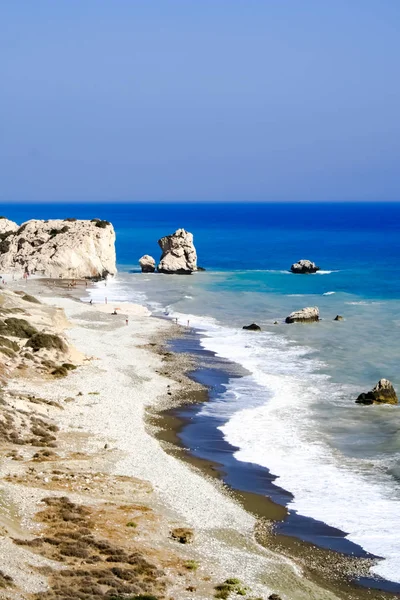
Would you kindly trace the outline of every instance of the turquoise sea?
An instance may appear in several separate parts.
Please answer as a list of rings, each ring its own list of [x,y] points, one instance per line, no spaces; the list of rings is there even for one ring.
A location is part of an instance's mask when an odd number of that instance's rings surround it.
[[[391,380],[400,393],[400,204],[292,204],[58,205],[26,205],[2,206],[1,213],[20,223],[31,218],[97,217],[111,220],[117,232],[118,276],[106,286],[109,301],[139,301],[148,305],[155,314],[173,317],[197,330],[201,347],[242,366],[247,375],[226,381],[215,400],[198,408],[199,417],[216,423],[225,440],[235,448],[235,460],[265,467],[277,477],[276,484],[291,493],[288,503],[291,510],[344,531],[349,540],[383,559],[373,571],[380,576],[400,583],[400,406],[360,407],[353,402],[360,392],[370,390],[382,376]],[[185,277],[139,273],[138,260],[143,253],[159,258],[157,239],[181,227],[193,232],[199,264],[208,270]],[[283,320],[291,311],[308,306],[319,306],[322,322],[308,325],[285,325]],[[312,259],[322,268],[316,275],[292,275],[289,265],[302,258]],[[262,328],[261,334],[243,331],[242,326],[256,321]],[[105,290],[101,285],[92,293],[101,300]],[[337,314],[343,315],[345,321],[333,321]]]

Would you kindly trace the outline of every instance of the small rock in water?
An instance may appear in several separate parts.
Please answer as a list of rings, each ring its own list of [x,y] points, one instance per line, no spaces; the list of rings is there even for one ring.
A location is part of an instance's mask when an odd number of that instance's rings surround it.
[[[303,259],[301,260],[300,260],[296,263],[292,264],[291,268],[291,272],[293,273],[300,274],[305,274],[314,273],[321,269],[313,262],[309,260],[305,260]]]
[[[336,321],[342,321],[344,320],[343,316],[339,315],[338,315],[333,319]]]
[[[385,379],[381,379],[373,389],[367,393],[363,393],[359,395],[355,402],[359,404],[367,405],[376,404],[398,404],[398,399],[396,393],[392,384],[389,380]]]
[[[303,323],[310,322],[314,322],[319,321],[319,311],[318,307],[306,307],[300,310],[292,312],[286,319],[285,322],[288,323],[305,322]]]
[[[261,327],[254,323],[251,324],[246,326],[243,326],[244,331],[245,330],[254,331],[261,331]]]
[[[139,262],[141,269],[143,273],[151,273],[155,271],[156,266],[156,262],[154,258],[149,255],[143,255],[139,260]]]

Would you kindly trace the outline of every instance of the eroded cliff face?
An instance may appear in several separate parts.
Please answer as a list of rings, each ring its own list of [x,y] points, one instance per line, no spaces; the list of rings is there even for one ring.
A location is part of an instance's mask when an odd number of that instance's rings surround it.
[[[0,272],[32,272],[48,277],[80,278],[101,277],[116,274],[115,232],[111,223],[97,219],[91,221],[70,219],[41,221],[37,220],[30,220],[19,227],[14,223],[5,219],[0,219]]]

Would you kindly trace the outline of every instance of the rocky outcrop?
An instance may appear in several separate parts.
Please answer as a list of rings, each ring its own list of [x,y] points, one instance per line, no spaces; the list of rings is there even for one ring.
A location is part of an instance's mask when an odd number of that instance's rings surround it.
[[[344,320],[343,316],[339,315],[335,315],[337,316],[334,319],[334,321],[342,321]]]
[[[139,262],[141,269],[143,273],[151,273],[155,271],[156,266],[156,262],[154,258],[149,255],[143,255],[139,260]]]
[[[319,321],[319,311],[318,307],[306,307],[300,310],[292,312],[286,319],[286,323],[307,322],[314,322]]]
[[[261,327],[254,323],[251,324],[246,326],[243,326],[244,331],[245,330],[254,331],[261,331]]]
[[[314,273],[321,269],[315,263],[308,260],[301,259],[303,260],[300,260],[296,263],[292,264],[291,269],[291,273],[304,274]]]
[[[375,404],[398,404],[398,399],[396,393],[392,384],[389,380],[385,379],[381,379],[373,389],[367,393],[363,393],[359,395],[355,402],[358,404],[368,405]]]
[[[0,235],[0,272],[25,272],[34,273],[48,277],[81,278],[102,277],[116,273],[115,232],[111,223],[97,219],[89,220],[66,219],[45,221],[31,220],[5,234]]]
[[[158,272],[169,274],[190,274],[197,269],[197,254],[193,242],[193,235],[183,229],[178,229],[175,233],[161,238],[158,243],[162,250],[162,254],[158,268]]]
[[[13,232],[17,230],[18,228],[18,224],[12,221],[11,221],[4,217],[0,217],[0,234],[4,234],[8,232]]]

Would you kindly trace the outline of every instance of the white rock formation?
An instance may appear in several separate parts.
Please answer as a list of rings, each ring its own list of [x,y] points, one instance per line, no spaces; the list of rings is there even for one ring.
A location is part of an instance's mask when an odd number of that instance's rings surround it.
[[[15,230],[11,230],[8,236],[1,235],[0,248],[0,273],[29,271],[48,277],[80,278],[101,277],[116,273],[115,234],[113,226],[106,221],[95,219],[93,221],[69,219],[44,221],[36,220],[30,220]]]
[[[321,269],[313,262],[309,260],[302,259],[295,263],[291,266],[291,271],[294,273],[299,273],[301,274],[314,273]]]
[[[155,259],[149,255],[143,255],[139,260],[139,262],[142,272],[146,273],[153,272],[155,271],[156,263]]]
[[[305,322],[312,322],[319,321],[319,311],[318,307],[306,307],[300,310],[292,312],[286,319],[286,323]]]
[[[162,273],[173,274],[189,274],[197,270],[197,254],[193,242],[193,234],[190,233],[183,229],[178,229],[175,233],[161,238],[158,243],[163,252],[158,267],[158,271]]]
[[[18,227],[17,223],[11,221],[4,217],[0,218],[0,234],[3,234],[10,231],[15,231],[19,228]]]

